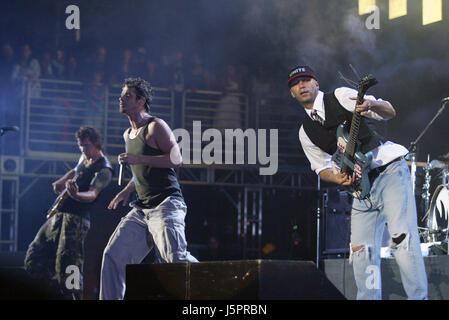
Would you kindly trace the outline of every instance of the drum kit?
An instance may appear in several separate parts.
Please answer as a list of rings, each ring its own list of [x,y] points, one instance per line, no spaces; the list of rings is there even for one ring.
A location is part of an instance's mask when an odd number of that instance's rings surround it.
[[[438,157],[434,160],[430,161],[429,155],[427,162],[421,162],[407,161],[411,167],[413,184],[417,204],[419,223],[423,227],[419,227],[421,236],[424,242],[431,243],[448,240],[449,222],[449,153]],[[415,166],[423,169],[421,188],[415,188],[416,182],[416,171]]]
[[[449,223],[449,152],[443,155],[437,157],[437,159],[430,161],[430,156],[427,157],[427,162],[416,162],[416,154],[418,142],[434,122],[442,113],[449,101],[449,97],[441,99],[441,106],[434,117],[420,134],[415,141],[412,142],[409,148],[409,153],[407,157],[411,172],[413,191],[417,203],[418,219],[418,226],[423,244],[440,244],[446,247],[445,254],[448,254],[447,250]],[[417,189],[417,166],[423,169],[421,177],[422,183],[421,187]]]

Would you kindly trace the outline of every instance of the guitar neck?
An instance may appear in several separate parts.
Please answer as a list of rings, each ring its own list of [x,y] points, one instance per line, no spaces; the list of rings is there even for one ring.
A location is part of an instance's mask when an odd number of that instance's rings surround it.
[[[343,158],[344,160],[341,166],[341,172],[349,175],[353,174],[354,157],[356,150],[358,146],[358,139],[362,116],[356,109],[357,105],[363,104],[365,94],[369,88],[376,84],[377,84],[377,80],[370,75],[368,75],[360,80],[357,86],[358,92],[356,105],[353,114],[349,135],[347,139]]]
[[[351,125],[348,141],[347,146],[346,144],[345,154],[350,157],[354,156],[358,138],[361,120],[361,114],[355,110],[354,109]],[[358,95],[357,100],[357,104],[355,105],[359,105],[363,103],[363,99],[365,92],[359,92]]]

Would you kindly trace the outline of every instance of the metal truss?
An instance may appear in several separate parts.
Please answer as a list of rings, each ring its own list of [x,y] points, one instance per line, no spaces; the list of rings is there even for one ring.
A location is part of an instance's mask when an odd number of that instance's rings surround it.
[[[177,105],[174,92],[165,88],[156,88],[158,95],[153,104],[153,114],[166,120],[172,128],[176,126],[177,107],[180,107],[180,124],[188,131],[193,120],[201,120],[205,130],[224,122],[237,119],[244,129],[252,126],[256,129],[279,129],[280,134],[279,147],[279,169],[274,175],[260,175],[260,165],[219,165],[189,164],[177,169],[179,181],[182,185],[196,185],[219,186],[222,194],[235,206],[237,220],[237,234],[241,241],[243,256],[259,257],[261,250],[263,199],[263,191],[268,189],[305,190],[316,190],[318,184],[317,177],[306,165],[305,156],[299,152],[297,137],[297,125],[301,118],[294,108],[285,105],[285,99],[267,99],[257,104],[255,113],[249,113],[249,98],[243,94],[234,94],[232,99],[240,106],[232,113],[224,112],[220,106],[224,104],[221,92],[199,91],[185,91],[182,95],[182,101]],[[11,156],[1,155],[0,182],[1,209],[0,228],[1,233],[0,250],[16,251],[17,247],[17,236],[20,199],[43,179],[56,179],[75,166],[79,157],[74,137],[74,133],[80,125],[94,125],[102,133],[104,141],[104,151],[117,169],[117,161],[115,156],[124,150],[122,132],[128,125],[127,120],[118,110],[117,103],[121,87],[98,85],[100,99],[94,102],[86,100],[83,84],[79,82],[69,82],[50,80],[41,80],[41,93],[33,97],[26,83],[22,94],[21,143],[21,151],[19,156]],[[91,108],[93,102],[98,109],[99,113],[92,113]],[[229,188],[237,189],[237,192],[229,192]]]
[[[277,173],[273,175],[260,175],[259,171],[259,167],[255,166],[241,165],[185,165],[178,170],[178,177],[181,184],[210,185],[229,187],[245,187],[249,188],[253,187],[266,188],[305,190],[316,190],[317,186],[316,175],[307,168],[294,168],[290,167],[284,168],[279,168]]]

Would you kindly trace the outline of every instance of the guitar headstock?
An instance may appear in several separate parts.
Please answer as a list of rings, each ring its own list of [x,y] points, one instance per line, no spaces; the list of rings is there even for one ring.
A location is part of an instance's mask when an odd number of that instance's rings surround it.
[[[363,95],[367,92],[369,88],[377,84],[378,82],[372,75],[368,75],[360,79],[358,84],[357,87],[359,93],[363,98]]]

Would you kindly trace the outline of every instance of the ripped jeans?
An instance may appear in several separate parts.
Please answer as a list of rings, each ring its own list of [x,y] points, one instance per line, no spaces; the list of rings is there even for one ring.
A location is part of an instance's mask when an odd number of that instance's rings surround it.
[[[351,228],[350,261],[353,265],[355,280],[358,290],[356,299],[382,299],[381,282],[381,260],[380,253],[384,228],[386,221],[391,238],[390,248],[399,268],[403,286],[408,298],[414,300],[427,299],[427,278],[420,246],[415,199],[412,191],[410,171],[405,160],[392,162],[373,182],[370,199],[361,200],[354,199],[351,215]]]

